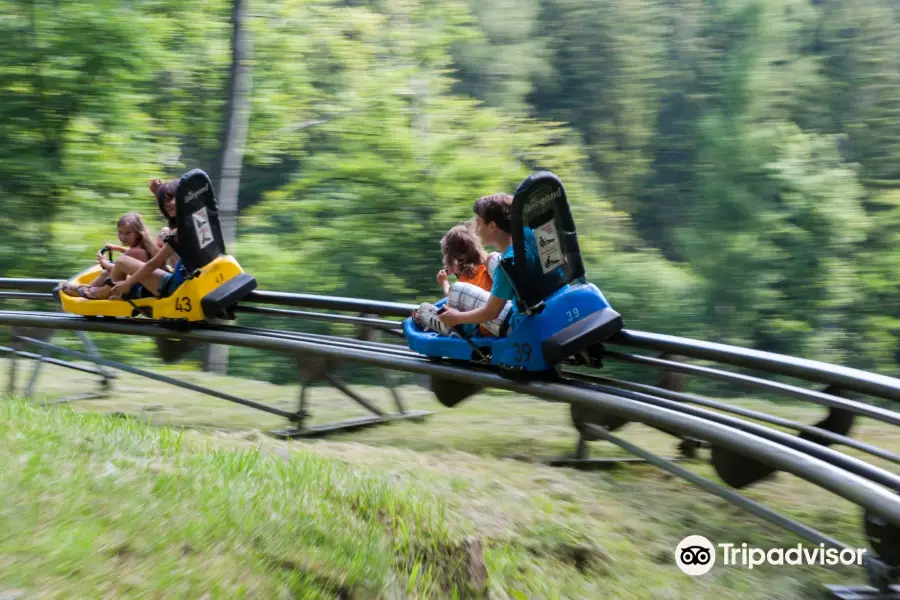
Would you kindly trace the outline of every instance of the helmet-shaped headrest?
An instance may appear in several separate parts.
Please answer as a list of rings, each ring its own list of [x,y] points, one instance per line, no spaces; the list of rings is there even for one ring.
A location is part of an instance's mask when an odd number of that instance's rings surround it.
[[[176,198],[176,225],[178,232],[178,252],[184,267],[190,272],[204,266],[221,254],[225,254],[226,250],[219,220],[218,209],[213,185],[207,174],[200,169],[193,169],[183,175],[179,182]]]

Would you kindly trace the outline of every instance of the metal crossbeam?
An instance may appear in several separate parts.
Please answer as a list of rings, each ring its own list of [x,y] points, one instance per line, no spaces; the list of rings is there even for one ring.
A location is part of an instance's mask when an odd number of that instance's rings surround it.
[[[294,416],[293,413],[274,407],[248,400],[229,394],[184,381],[178,379],[97,356],[92,358],[89,354],[66,348],[61,347],[28,337],[21,337],[22,340],[40,347],[51,347],[55,350],[69,355],[95,361],[99,364],[179,387],[219,398],[290,419]]]
[[[358,430],[364,428],[391,423],[395,421],[406,420],[420,421],[433,413],[429,411],[413,410],[405,412],[385,414],[381,416],[375,415],[348,419],[335,423],[313,426],[307,426],[303,425],[295,428],[283,429],[270,431],[269,434],[280,439],[308,438],[317,437],[332,433]]]
[[[309,416],[305,406],[306,385],[301,384],[300,407],[296,413],[250,400],[133,366],[103,358],[83,331],[76,331],[89,352],[82,352],[25,336],[17,336],[24,342],[35,345],[42,349],[42,355],[35,355],[39,360],[31,379],[26,397],[30,397],[40,366],[49,360],[46,355],[53,351],[94,362],[106,381],[110,376],[103,366],[116,369],[239,404],[282,417],[297,425],[291,428],[272,431],[272,435],[282,438],[312,437],[340,431],[356,430],[400,420],[421,420],[433,413],[426,411],[407,411],[393,386],[389,385],[399,412],[386,413],[356,393],[334,374],[327,373],[323,375],[331,384],[352,399],[372,412],[375,416],[367,416],[331,424],[308,427],[304,422]],[[106,394],[91,394],[60,400],[56,403],[70,402],[79,399],[102,397]]]
[[[300,383],[299,406],[294,418],[295,426],[290,428],[274,430],[268,433],[274,437],[284,439],[319,437],[331,433],[350,431],[386,424],[401,420],[420,421],[433,413],[429,411],[417,410],[410,411],[406,409],[386,370],[382,370],[384,384],[390,391],[397,407],[397,412],[387,413],[370,401],[362,397],[348,386],[335,372],[335,365],[326,361],[321,363],[310,380],[305,380],[302,373],[298,372]],[[307,407],[307,400],[310,384],[319,379],[323,379],[354,402],[370,411],[373,415],[347,419],[333,423],[311,426],[306,425],[306,421],[311,415]]]
[[[831,597],[837,600],[900,600],[900,586],[894,585],[883,591],[871,586],[851,586],[830,584],[824,587],[830,592]]]
[[[33,397],[38,378],[44,364],[49,364],[101,376],[101,391],[92,393],[85,393],[67,397],[50,402],[43,402],[43,406],[75,402],[81,400],[108,397],[111,381],[115,378],[115,374],[107,371],[97,362],[96,357],[100,355],[86,333],[79,331],[77,334],[83,345],[89,350],[89,354],[84,356],[96,365],[96,369],[53,358],[49,354],[54,350],[60,351],[65,349],[60,346],[46,342],[40,342],[44,345],[40,354],[27,352],[10,347],[0,347],[0,351],[10,353],[12,357],[11,361],[8,388],[8,394],[13,397],[17,393],[17,365],[16,356],[36,360],[35,364],[23,395],[26,400]],[[14,339],[24,341],[30,339],[23,336],[16,335]]]

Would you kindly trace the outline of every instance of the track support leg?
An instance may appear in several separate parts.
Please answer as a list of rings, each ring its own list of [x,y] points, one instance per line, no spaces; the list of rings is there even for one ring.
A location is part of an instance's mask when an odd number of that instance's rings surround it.
[[[407,412],[406,408],[398,392],[391,372],[385,369],[386,370],[382,370],[382,377],[384,385],[389,389],[395,402],[398,412],[403,413]]]
[[[369,410],[371,412],[380,417],[386,416],[384,412],[376,406],[357,394],[344,383],[339,377],[334,374],[326,371],[323,376],[330,384],[339,390],[348,397]]]
[[[318,437],[333,433],[356,430],[401,420],[420,420],[432,414],[430,411],[415,410],[411,411],[406,409],[392,381],[386,372],[381,373],[383,380],[390,391],[398,410],[393,413],[386,412],[354,391],[339,377],[334,372],[334,365],[329,363],[317,363],[311,366],[299,364],[300,392],[300,404],[297,412],[290,420],[294,427],[270,431],[269,434],[276,438],[285,439]],[[306,407],[306,402],[309,385],[317,380],[324,380],[356,403],[365,408],[372,414],[367,416],[344,420],[334,423],[312,426],[307,426],[305,420],[311,416]]]
[[[115,378],[115,374],[107,370],[98,362],[101,358],[99,352],[85,332],[76,332],[82,344],[89,352],[85,357],[96,365],[96,370],[65,361],[52,358],[53,350],[66,350],[48,341],[53,337],[54,331],[50,330],[38,340],[23,335],[27,330],[17,332],[14,328],[13,333],[12,348],[5,348],[1,350],[10,352],[11,356],[10,374],[8,392],[12,397],[17,391],[18,356],[37,360],[31,374],[23,395],[26,400],[33,397],[40,373],[45,364],[52,364],[101,376],[101,391],[92,393],[86,393],[53,401],[42,405],[65,403],[78,400],[106,397],[111,387],[111,383]],[[19,348],[24,344],[38,344],[41,348],[40,355],[27,352]]]
[[[644,458],[634,457],[590,458],[590,449],[588,445],[588,439],[580,432],[574,454],[568,456],[547,461],[548,466],[568,467],[583,470],[606,470],[618,468],[623,464],[646,463]],[[682,461],[695,459],[697,448],[704,447],[705,443],[689,438],[682,438],[678,446],[679,457],[667,459],[671,461]]]
[[[17,376],[17,354],[14,347],[12,354],[11,352],[9,374],[7,390],[7,394],[9,398],[13,398],[16,394]]]
[[[893,584],[900,576],[900,568],[890,566],[876,560],[872,560],[865,564],[870,585],[825,585],[830,598],[837,600],[900,600],[900,585]]]
[[[40,371],[44,364],[50,353],[50,348],[45,347],[40,350],[40,356],[34,367],[32,374],[25,391],[24,396],[25,399],[29,399],[32,397],[34,388]]]
[[[102,356],[96,346],[89,337],[86,332],[76,330],[76,334],[89,355],[91,360],[103,377],[102,385],[107,388],[111,385],[111,381],[116,378],[115,373],[105,367],[99,360]]]

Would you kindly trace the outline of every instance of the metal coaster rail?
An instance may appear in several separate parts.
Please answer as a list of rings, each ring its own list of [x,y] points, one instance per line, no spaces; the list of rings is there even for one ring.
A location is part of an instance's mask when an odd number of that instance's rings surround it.
[[[677,431],[686,435],[697,435],[776,466],[814,483],[860,505],[878,511],[900,526],[900,497],[868,480],[801,452],[726,426],[664,407],[656,407],[621,396],[598,391],[569,382],[553,383],[537,381],[523,382],[511,380],[494,373],[435,363],[427,359],[390,355],[361,348],[355,349],[335,346],[327,342],[272,337],[264,333],[231,332],[227,326],[214,328],[199,328],[177,332],[180,336],[206,343],[221,344],[294,354],[316,355],[337,360],[360,363],[419,374],[432,374],[533,396],[555,402],[589,404],[649,425]],[[59,315],[51,318],[12,311],[0,311],[0,324],[14,327],[35,328],[155,337],[172,335],[173,330],[152,322],[147,323],[91,320],[76,316]]]
[[[900,379],[889,377],[851,368],[805,359],[693,339],[633,330],[624,330],[604,344],[662,352],[674,355],[700,359],[797,378],[812,382],[837,385],[844,389],[895,401],[900,401]],[[256,291],[250,293],[240,306],[258,304],[350,312],[388,317],[408,317],[417,306],[412,304],[352,298],[282,292]],[[62,279],[22,279],[0,278],[0,290],[14,290],[20,292],[42,292],[47,294],[43,299],[53,299],[49,293]],[[721,372],[728,376],[734,373]]]

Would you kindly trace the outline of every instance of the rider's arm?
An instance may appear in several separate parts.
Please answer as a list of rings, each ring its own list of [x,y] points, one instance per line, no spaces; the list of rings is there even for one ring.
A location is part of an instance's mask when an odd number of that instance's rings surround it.
[[[455,320],[457,324],[480,324],[488,322],[498,317],[501,313],[507,301],[491,294],[486,305],[480,308],[464,312],[457,312]]]
[[[173,252],[173,248],[167,244],[149,260],[145,263],[134,273],[127,278],[127,279],[132,285],[145,275],[152,272],[156,269],[162,267]]]
[[[445,297],[449,296],[450,284],[448,280],[448,276],[446,270],[442,269],[438,273],[436,277],[437,282],[441,287],[442,290]]]
[[[173,250],[171,246],[167,244],[147,262],[142,265],[136,272],[130,275],[123,281],[114,287],[113,294],[125,294],[129,292],[133,286],[141,280],[146,275],[163,266],[170,255],[172,254]]]

